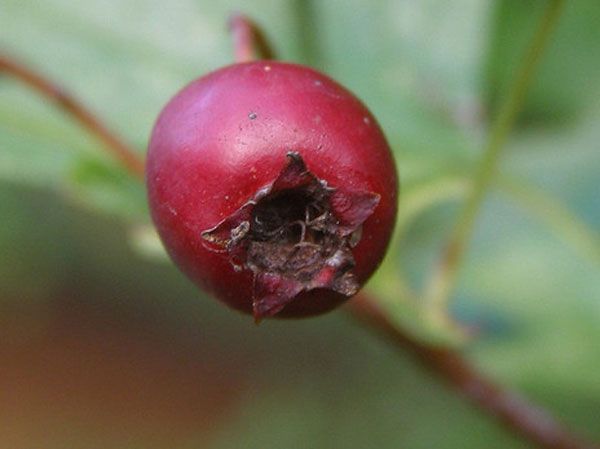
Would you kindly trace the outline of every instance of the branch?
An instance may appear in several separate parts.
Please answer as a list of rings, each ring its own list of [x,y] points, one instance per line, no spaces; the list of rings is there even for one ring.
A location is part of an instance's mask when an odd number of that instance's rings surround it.
[[[501,422],[509,429],[538,447],[545,449],[600,449],[599,447],[581,440],[566,429],[551,416],[546,410],[531,403],[517,393],[503,388],[487,379],[479,372],[458,352],[448,348],[438,347],[419,341],[395,325],[377,303],[376,299],[361,292],[345,306],[356,319],[398,348],[407,351],[425,367],[453,387],[468,400],[475,404],[484,412]]]
[[[230,17],[229,24],[229,28],[233,39],[234,53],[234,58],[237,63],[248,62],[260,59],[274,59],[274,52],[265,35],[261,28],[248,17],[239,13],[235,13]]]
[[[89,132],[103,142],[108,150],[134,176],[140,179],[144,179],[144,161],[134,150],[113,133],[87,108],[67,92],[42,75],[28,68],[6,55],[0,53],[0,74],[7,74],[15,78],[42,96],[51,101],[70,115]]]
[[[549,0],[545,12],[540,20],[539,25],[519,66],[516,75],[509,88],[507,98],[501,107],[497,118],[493,126],[482,158],[475,173],[472,190],[466,201],[447,243],[443,249],[435,270],[432,274],[426,293],[432,310],[442,310],[451,293],[478,214],[498,168],[500,155],[523,104],[534,75],[560,15],[565,4],[565,0]]]

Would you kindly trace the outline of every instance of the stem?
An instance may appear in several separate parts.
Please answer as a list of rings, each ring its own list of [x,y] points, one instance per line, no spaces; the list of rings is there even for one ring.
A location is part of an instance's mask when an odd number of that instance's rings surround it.
[[[231,16],[229,23],[229,27],[233,41],[235,62],[240,63],[253,61],[259,59],[274,59],[274,52],[264,33],[257,24],[248,17],[240,13],[236,13]]]
[[[527,440],[538,447],[546,449],[600,449],[596,446],[580,440],[566,429],[543,409],[529,402],[517,393],[503,388],[489,380],[479,372],[457,351],[421,342],[394,325],[385,312],[378,304],[376,298],[360,293],[346,307],[355,318],[399,349],[406,350],[425,367],[453,387],[468,400],[485,412],[499,421],[516,434]]]
[[[498,168],[500,155],[522,106],[536,70],[554,29],[564,5],[564,0],[549,0],[547,6],[529,46],[518,68],[517,73],[509,88],[508,96],[501,107],[475,175],[472,189],[465,203],[454,228],[443,250],[438,263],[430,279],[426,294],[432,311],[438,313],[445,310],[447,301],[450,296],[473,229],[476,217],[481,208],[485,195],[489,189]]]
[[[103,124],[89,109],[60,87],[42,75],[28,68],[6,55],[0,54],[0,74],[5,73],[15,78],[42,96],[47,98],[70,115],[89,132],[97,137],[125,168],[134,176],[140,179],[144,179],[144,161],[130,146],[126,144]]]

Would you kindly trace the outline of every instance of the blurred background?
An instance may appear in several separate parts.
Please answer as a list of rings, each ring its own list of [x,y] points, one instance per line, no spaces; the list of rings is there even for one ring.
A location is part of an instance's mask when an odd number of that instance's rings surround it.
[[[0,77],[0,447],[13,449],[46,448],[261,448],[518,448],[526,446],[470,407],[406,356],[381,343],[339,311],[311,320],[266,322],[257,327],[251,319],[225,309],[194,288],[163,256],[149,225],[143,189],[106,155],[101,146],[64,115],[9,78]],[[0,5],[0,48],[67,87],[143,153],[152,124],[163,104],[189,80],[233,61],[225,21],[232,10],[247,12],[263,26],[282,59],[305,63],[323,70],[354,91],[378,117],[394,149],[402,180],[404,205],[419,203],[425,192],[436,192],[420,213],[402,211],[403,236],[386,261],[387,273],[402,268],[410,282],[419,288],[454,217],[470,170],[480,153],[486,129],[546,1],[540,0],[415,0],[241,1],[169,0],[1,0]],[[598,242],[600,216],[600,3],[595,0],[569,1],[503,160],[499,181],[487,199],[451,310],[458,318],[481,327],[482,333],[464,347],[468,356],[487,374],[547,407],[564,422],[591,438],[600,439],[600,253]],[[388,283],[375,277],[372,287],[385,292]]]

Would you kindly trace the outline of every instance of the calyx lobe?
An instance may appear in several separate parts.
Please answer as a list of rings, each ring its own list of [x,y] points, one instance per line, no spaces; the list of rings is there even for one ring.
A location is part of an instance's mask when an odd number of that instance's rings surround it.
[[[236,270],[250,269],[254,274],[253,297],[253,312],[257,321],[278,313],[300,293],[318,288],[330,289],[347,296],[355,295],[359,287],[352,271],[355,263],[351,250],[359,241],[362,224],[373,212],[379,203],[380,195],[372,192],[331,187],[308,170],[300,154],[296,152],[289,152],[287,164],[270,185],[258,191],[256,195],[231,215],[212,228],[201,233],[209,250],[227,253],[230,261]]]

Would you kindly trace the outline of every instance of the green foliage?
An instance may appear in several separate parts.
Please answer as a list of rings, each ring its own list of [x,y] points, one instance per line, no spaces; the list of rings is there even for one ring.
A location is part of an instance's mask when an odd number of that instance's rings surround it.
[[[553,39],[554,43],[544,61],[538,78],[529,95],[529,100],[522,116],[523,122],[551,125],[574,119],[597,101],[599,88],[597,80],[600,76],[600,29],[597,25],[600,14],[600,3],[592,1],[568,2],[559,27]],[[505,91],[508,82],[521,55],[520,50],[531,36],[532,29],[546,2],[537,1],[504,0],[497,3],[494,11],[489,51],[487,55],[486,93],[492,110],[496,107]]]
[[[408,1],[390,0],[276,1],[114,0],[4,0],[0,8],[0,46],[76,94],[142,154],[153,122],[163,103],[189,80],[232,61],[225,20],[231,9],[250,13],[264,27],[283,59],[312,63],[355,91],[377,115],[395,151],[402,181],[398,238],[370,288],[381,294],[394,317],[422,338],[457,343],[453,328],[430,328],[414,297],[421,288],[465,194],[487,129],[545,1]],[[215,345],[221,357],[236,361],[252,359],[230,420],[208,448],[312,447],[316,448],[457,447],[522,447],[394,353],[378,346],[336,314],[309,322],[271,323],[248,330],[246,321],[207,302],[168,265],[150,228],[141,184],[127,176],[96,142],[68,118],[10,79],[0,76],[0,304],[3,310],[26,305],[36,310],[62,310],[55,298],[71,290],[78,299],[91,297],[117,317],[125,303],[163,332],[156,341],[182,340],[181,353],[196,345]],[[569,2],[502,163],[501,176],[485,207],[461,277],[452,313],[481,331],[467,346],[484,370],[547,405],[569,423],[600,438],[596,420],[600,411],[600,333],[599,195],[600,44],[597,0]],[[123,445],[118,433],[105,432],[106,447],[149,447],[143,436]],[[181,436],[165,447],[205,447],[205,434]],[[195,340],[181,328],[205,331]]]

